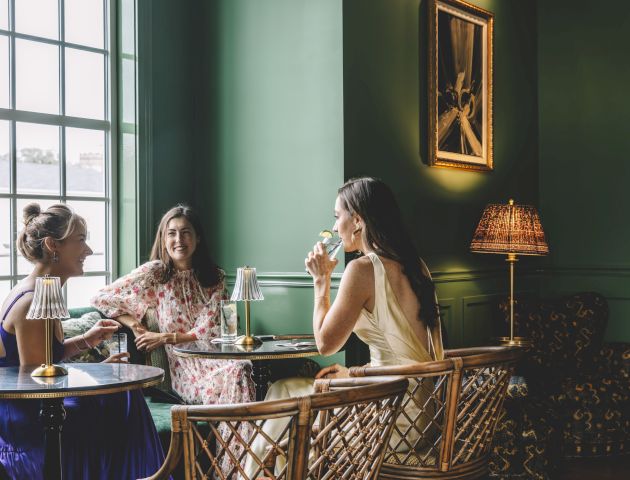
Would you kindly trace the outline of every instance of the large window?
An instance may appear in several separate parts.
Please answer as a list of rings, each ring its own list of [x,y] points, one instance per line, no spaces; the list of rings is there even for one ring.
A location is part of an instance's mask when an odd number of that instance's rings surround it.
[[[111,255],[112,233],[112,142],[111,79],[110,0],[0,0],[0,298],[4,298],[12,286],[30,272],[31,266],[16,250],[16,234],[22,227],[22,209],[27,203],[37,201],[44,208],[54,203],[62,202],[70,205],[88,222],[88,242],[95,253],[85,261],[85,277],[68,281],[66,292],[69,307],[85,305],[95,290],[110,280],[112,265]]]

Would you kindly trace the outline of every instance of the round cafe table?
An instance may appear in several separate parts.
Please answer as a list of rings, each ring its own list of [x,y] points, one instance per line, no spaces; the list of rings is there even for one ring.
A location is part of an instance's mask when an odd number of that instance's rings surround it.
[[[256,389],[256,401],[264,400],[271,375],[271,368],[273,363],[286,359],[291,359],[317,356],[319,353],[313,337],[308,335],[298,335],[274,336],[270,335],[257,337],[263,341],[261,345],[250,347],[240,346],[229,343],[215,343],[208,341],[199,341],[179,344],[174,347],[174,353],[179,356],[186,357],[233,360],[252,360],[252,374]]]
[[[163,381],[164,371],[160,368],[142,365],[119,363],[108,364],[72,363],[63,365],[68,371],[68,375],[53,377],[31,377],[31,373],[36,366],[8,367],[0,367],[0,399],[42,399],[42,406],[40,417],[44,426],[45,455],[44,464],[44,479],[49,480],[62,480],[62,476],[60,439],[65,413],[62,400],[67,397],[109,394],[151,386]]]

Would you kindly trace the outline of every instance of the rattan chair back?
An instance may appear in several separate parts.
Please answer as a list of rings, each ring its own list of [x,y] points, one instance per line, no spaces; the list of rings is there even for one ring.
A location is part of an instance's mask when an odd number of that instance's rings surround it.
[[[186,480],[199,479],[224,479],[323,480],[347,478],[376,479],[392,429],[408,386],[408,379],[401,377],[332,380],[326,382],[326,392],[290,399],[226,405],[198,406],[177,405],[172,407],[172,430],[171,445],[163,466],[150,480],[166,479],[183,459]],[[265,428],[266,422],[284,419],[284,428],[279,435],[270,436]],[[266,447],[261,454],[251,447],[260,436],[264,437]],[[245,466],[248,460],[255,465],[256,472],[246,471]]]
[[[403,375],[409,379],[410,384],[398,418],[395,423],[380,473],[380,478],[393,479],[429,478],[434,479],[469,479],[485,477],[487,471],[492,439],[514,365],[523,351],[517,347],[481,347],[445,351],[446,360],[399,366],[377,367],[354,367],[349,370],[352,377],[362,377],[376,375]]]

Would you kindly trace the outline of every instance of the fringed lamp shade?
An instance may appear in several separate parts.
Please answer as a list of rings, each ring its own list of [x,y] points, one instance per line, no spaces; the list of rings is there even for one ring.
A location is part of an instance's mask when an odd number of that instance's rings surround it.
[[[490,204],[486,206],[481,219],[474,233],[470,248],[473,253],[487,253],[506,254],[511,253],[521,255],[545,255],[549,253],[549,249],[538,213],[533,206],[525,205],[516,205],[512,199],[508,204]]]

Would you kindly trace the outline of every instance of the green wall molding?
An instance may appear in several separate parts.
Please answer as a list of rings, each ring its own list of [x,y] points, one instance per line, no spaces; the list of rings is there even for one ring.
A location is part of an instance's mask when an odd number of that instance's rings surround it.
[[[617,277],[630,277],[630,265],[574,265],[570,266],[564,266],[550,267],[542,269],[541,272],[544,275],[557,275],[572,276],[576,275],[581,276],[594,276]]]
[[[298,272],[257,272],[257,278],[261,287],[269,287],[273,286],[295,288],[313,288],[313,282],[312,277],[307,274]],[[342,273],[333,273],[331,281],[331,288],[336,289],[338,288]],[[235,273],[226,275],[227,283],[229,286],[233,286],[235,282],[236,277]]]

